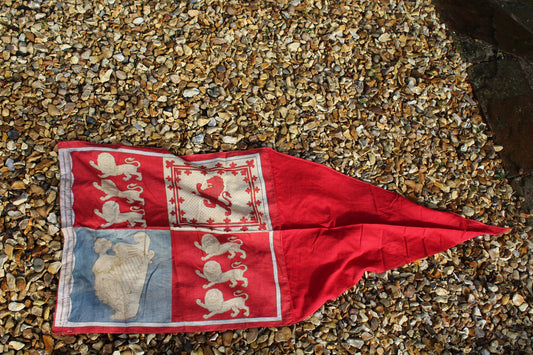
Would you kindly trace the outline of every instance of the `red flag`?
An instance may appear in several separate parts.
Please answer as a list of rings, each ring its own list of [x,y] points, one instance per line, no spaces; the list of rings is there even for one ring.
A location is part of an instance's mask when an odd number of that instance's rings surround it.
[[[109,332],[116,333],[203,331],[250,327],[287,325],[303,320],[317,310],[322,304],[355,285],[365,270],[382,272],[442,251],[481,234],[500,234],[509,229],[482,224],[452,213],[436,211],[415,204],[397,194],[344,175],[328,167],[279,153],[269,148],[177,157],[164,150],[73,142],[60,143],[62,229],[65,237],[63,260],[54,325],[55,333]]]

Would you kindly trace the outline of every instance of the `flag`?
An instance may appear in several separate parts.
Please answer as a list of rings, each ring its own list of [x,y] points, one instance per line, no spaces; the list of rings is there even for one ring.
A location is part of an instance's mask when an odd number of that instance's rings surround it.
[[[326,166],[279,153],[269,148],[176,157],[161,149],[135,148],[118,145],[100,145],[75,141],[59,143],[61,216],[64,245],[62,265],[53,330],[57,333],[145,333],[226,330],[235,328],[285,326],[301,321],[312,314],[328,300],[333,299],[356,284],[366,270],[382,272],[445,250],[478,235],[504,233],[507,229],[465,219],[458,215],[422,207],[397,194],[344,175]]]

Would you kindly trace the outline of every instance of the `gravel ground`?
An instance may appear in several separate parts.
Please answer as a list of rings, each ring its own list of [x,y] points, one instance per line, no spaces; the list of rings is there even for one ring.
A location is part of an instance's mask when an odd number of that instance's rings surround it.
[[[215,1],[211,0],[169,1],[62,0],[22,1],[3,0],[0,6],[0,237],[0,352],[26,354],[61,353],[152,354],[156,353],[235,354],[305,353],[328,354],[382,354],[531,353],[533,333],[532,245],[526,223],[530,215],[509,185],[490,132],[483,120],[466,78],[466,67],[429,1],[303,1]],[[59,227],[57,141],[74,139],[166,148],[177,155],[267,146],[286,153],[326,164],[347,174],[397,192],[425,206],[456,212],[485,223],[514,227],[513,231],[500,237],[478,237],[451,250],[383,274],[367,273],[361,282],[307,320],[291,327],[188,334],[55,336],[51,331],[62,245]]]

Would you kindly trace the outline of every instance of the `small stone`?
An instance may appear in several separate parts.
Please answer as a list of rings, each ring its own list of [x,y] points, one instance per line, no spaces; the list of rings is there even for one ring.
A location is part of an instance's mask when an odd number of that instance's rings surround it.
[[[101,83],[105,83],[109,81],[112,73],[113,73],[113,71],[112,69],[108,69],[107,71],[101,73],[99,78]]]
[[[223,142],[229,144],[236,144],[238,142],[238,138],[237,137],[227,136],[223,136],[222,139]]]
[[[18,130],[14,129],[12,129],[7,132],[7,134],[8,138],[12,140],[16,140],[18,139],[20,135]]]
[[[361,334],[361,337],[363,341],[368,341],[373,338],[373,335],[367,332],[365,332]]]
[[[46,198],[46,202],[49,204],[51,204],[55,202],[57,196],[57,192],[55,190],[51,190]]]
[[[114,55],[113,54],[113,59],[114,57],[117,61],[121,62],[125,61],[125,56],[123,54],[119,53],[118,53]]]
[[[143,23],[144,22],[144,18],[142,17],[138,17],[133,20],[133,24],[138,25]]]
[[[180,76],[177,74],[173,74],[169,76],[171,77],[170,78],[171,82],[175,84],[179,84],[181,81]]]
[[[210,97],[215,98],[219,97],[221,93],[220,92],[220,88],[215,86],[216,87],[212,87],[208,89],[207,88],[207,93]]]
[[[525,301],[523,296],[517,293],[513,295],[512,300],[513,305],[517,306],[521,306],[524,302]]]
[[[45,266],[45,262],[40,258],[35,258],[33,261],[33,268],[35,272],[39,273],[44,270]]]
[[[193,89],[188,89],[184,90],[183,95],[184,97],[188,98],[196,96],[199,94],[200,94],[200,90],[196,88],[191,88]]]
[[[200,133],[192,138],[192,142],[196,144],[202,144],[204,141],[205,135],[202,133]]]
[[[10,302],[8,305],[8,309],[13,312],[17,312],[20,311],[25,308],[25,305],[23,303],[15,302]]]
[[[60,261],[57,261],[52,263],[48,266],[47,271],[51,274],[55,274],[60,270],[61,266],[62,265]]]
[[[26,185],[21,181],[20,180],[13,182],[11,185],[11,189],[14,190],[18,190],[25,189],[26,187]]]
[[[200,127],[207,125],[210,121],[210,119],[208,118],[199,118],[197,122]]]
[[[314,354],[317,355],[322,355],[324,352],[324,345],[320,344],[316,344],[314,347]]]
[[[5,166],[8,167],[9,171],[15,171],[15,167],[13,159],[9,158],[5,161]]]
[[[61,115],[61,113],[59,109],[54,105],[53,104],[49,104],[48,107],[48,111],[49,115],[53,116],[57,116]]]
[[[97,122],[95,118],[91,116],[88,116],[86,119],[87,126],[88,125],[93,125],[97,123],[95,122]]]
[[[356,348],[357,349],[361,349],[364,345],[364,341],[360,339],[348,339],[347,343],[351,346]]]
[[[474,209],[468,206],[464,206],[463,209],[463,213],[465,216],[472,217],[475,213]]]
[[[252,342],[256,341],[257,338],[259,333],[257,328],[250,328],[246,333],[245,338],[248,344],[252,343]]]
[[[229,331],[227,331],[222,334],[223,342],[224,346],[231,346],[233,339],[233,332]]]
[[[289,44],[288,43],[287,49],[288,47],[289,51],[294,52],[298,50],[300,46],[300,43],[298,42],[293,42]]]
[[[275,333],[275,337],[274,338],[276,342],[284,342],[289,340],[290,338],[291,340],[292,334],[291,329],[288,327],[282,327],[279,331]]]
[[[13,204],[16,206],[18,206],[24,203],[28,200],[28,194],[25,192],[24,192],[17,198],[13,201]]]
[[[383,33],[383,34],[379,36],[378,41],[382,42],[386,42],[390,40],[391,39],[390,34],[386,33]]]
[[[117,78],[117,79],[121,80],[125,80],[127,78],[127,74],[123,71],[121,70],[117,70],[115,73],[115,74]]]
[[[45,353],[49,354],[52,353],[54,345],[54,341],[52,337],[49,335],[43,335],[42,338],[43,342],[45,346]]]
[[[17,351],[23,349],[25,347],[25,343],[20,342],[18,341],[14,341],[14,340],[9,342],[9,347]]]

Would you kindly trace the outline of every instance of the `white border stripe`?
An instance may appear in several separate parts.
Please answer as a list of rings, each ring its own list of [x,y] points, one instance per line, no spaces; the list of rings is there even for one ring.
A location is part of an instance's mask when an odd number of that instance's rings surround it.
[[[267,223],[267,230],[272,231],[273,229],[271,223],[269,207],[268,198],[267,200],[266,185],[263,176],[262,167],[262,163],[260,154],[254,154],[257,155],[258,165],[258,173],[261,179],[262,191],[265,208]],[[272,246],[272,251],[273,249],[273,244]],[[274,259],[275,261],[275,256]]]

